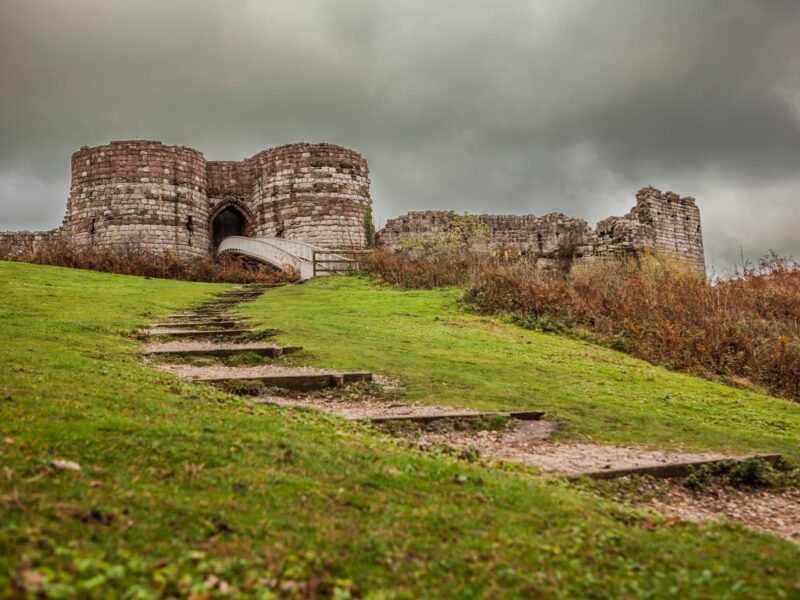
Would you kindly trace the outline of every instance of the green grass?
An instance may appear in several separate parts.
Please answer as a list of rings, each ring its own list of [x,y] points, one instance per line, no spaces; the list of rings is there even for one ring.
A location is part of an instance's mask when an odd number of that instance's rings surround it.
[[[295,360],[347,369],[366,369],[398,379],[405,387],[403,397],[410,401],[486,409],[541,409],[564,425],[561,436],[604,442],[720,450],[738,453],[777,452],[796,462],[800,457],[800,404],[669,371],[610,349],[564,337],[530,331],[498,319],[475,316],[461,309],[458,290],[404,291],[390,289],[361,277],[336,277],[270,291],[255,302],[238,309],[262,324],[288,332],[277,339],[302,346],[310,352],[295,355]]]
[[[143,279],[0,262],[0,596],[25,596],[22,586],[42,586],[49,597],[158,597],[221,592],[221,580],[241,596],[270,597],[270,591],[378,598],[569,597],[797,597],[799,549],[794,545],[732,525],[684,525],[649,517],[562,483],[545,481],[521,469],[497,469],[410,450],[399,442],[364,427],[321,414],[256,405],[200,385],[186,385],[144,366],[136,356],[139,344],[127,334],[153,316],[181,309],[229,287]],[[317,352],[317,361],[364,367],[380,364],[409,384],[409,396],[478,405],[532,405],[545,396],[546,385],[512,403],[513,392],[487,399],[484,391],[505,389],[499,382],[472,393],[480,375],[463,368],[466,344],[479,340],[471,359],[483,371],[496,356],[531,356],[544,351],[558,364],[599,364],[622,379],[608,385],[629,386],[624,377],[639,377],[637,363],[606,351],[514,330],[494,321],[480,321],[457,311],[453,292],[414,294],[382,291],[359,279],[337,279],[273,292],[247,310],[284,328]],[[49,466],[55,458],[79,462],[81,472],[58,471]],[[438,359],[424,374],[415,372],[426,356]],[[559,415],[567,418],[569,394],[561,393]],[[771,400],[752,395],[758,414]],[[534,344],[507,344],[517,336],[531,339]],[[652,387],[675,376],[658,373]],[[442,322],[427,317],[443,306]],[[461,372],[444,376],[451,365],[461,365]],[[752,397],[733,391],[744,403]]]

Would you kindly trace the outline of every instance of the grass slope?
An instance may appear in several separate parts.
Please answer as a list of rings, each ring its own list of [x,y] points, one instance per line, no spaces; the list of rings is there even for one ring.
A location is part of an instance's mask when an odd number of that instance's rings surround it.
[[[711,595],[772,598],[796,596],[798,547],[733,526],[696,526],[657,520],[555,482],[546,482],[522,471],[492,469],[438,455],[422,455],[357,425],[319,414],[254,405],[201,386],[189,386],[145,367],[135,358],[137,344],[123,334],[144,323],[149,316],[183,307],[226,287],[151,280],[0,262],[0,595],[21,596],[40,588],[51,597],[150,597],[229,594],[269,598],[274,588],[286,595],[311,593],[377,598],[456,597],[707,597]],[[386,348],[385,366],[411,383],[437,377],[415,394],[422,400],[439,390],[448,401],[491,402],[468,387],[481,378],[469,368],[444,376],[473,335],[480,343],[473,359],[477,369],[495,353],[536,354],[550,338],[531,337],[534,347],[507,347],[513,331],[501,324],[473,320],[456,312],[453,293],[403,294],[382,291],[359,279],[340,279],[274,292],[252,309],[295,330],[296,339],[313,335],[303,316],[316,316],[317,338],[305,342],[340,364],[380,360],[381,348]],[[388,307],[359,341],[353,329],[356,311],[382,304]],[[590,362],[591,349],[570,342],[561,360]],[[79,462],[81,472],[59,471],[49,466],[55,458]],[[426,355],[441,358],[427,375],[413,372]],[[627,358],[614,357],[608,368],[624,377]],[[424,317],[444,305],[441,323]],[[452,342],[441,342],[443,326],[454,331]],[[443,383],[465,379],[455,391]],[[495,401],[512,405],[508,391]],[[406,334],[392,341],[405,321]]]
[[[800,459],[800,404],[730,387],[657,367],[619,352],[560,336],[533,332],[499,320],[472,315],[460,309],[457,290],[405,291],[389,289],[362,277],[318,279],[303,285],[274,290],[239,311],[289,332],[281,339],[314,350],[297,357],[319,365],[368,369],[399,379],[406,387],[404,395],[408,400],[487,409],[543,409],[566,425],[561,435],[573,438],[590,438],[598,441],[743,452],[779,452],[795,460]]]

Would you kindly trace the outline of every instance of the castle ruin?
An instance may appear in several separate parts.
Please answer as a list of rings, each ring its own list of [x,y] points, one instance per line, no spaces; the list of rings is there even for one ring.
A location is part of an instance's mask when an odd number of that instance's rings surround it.
[[[372,230],[369,170],[365,159],[357,152],[332,144],[295,143],[268,149],[242,161],[207,161],[201,152],[188,147],[139,140],[119,141],[96,147],[83,147],[72,155],[71,188],[62,227],[44,232],[0,232],[0,247],[21,255],[41,244],[59,241],[78,249],[124,250],[132,246],[154,252],[170,252],[183,262],[212,255],[222,240],[228,236],[269,237],[310,244],[327,249],[359,249],[371,244],[368,232]],[[644,249],[685,259],[699,271],[704,271],[704,254],[699,212],[694,199],[648,187],[637,192],[635,207],[625,216],[605,219],[593,229],[583,220],[556,213],[544,215],[478,215],[469,217],[487,226],[493,246],[511,246],[546,260],[566,255],[587,258],[635,254]],[[443,236],[456,213],[444,211],[422,211],[390,219],[376,237],[376,245],[399,250],[407,241]]]
[[[20,253],[44,242],[62,241],[74,247],[116,251],[133,245],[154,252],[169,251],[184,261],[210,255],[223,238],[233,235],[278,237],[328,248],[363,248],[366,244],[366,219],[371,219],[368,165],[359,153],[336,145],[299,143],[270,148],[242,161],[207,161],[201,152],[185,146],[167,145],[153,141],[116,141],[104,146],[83,147],[72,155],[70,193],[62,226],[47,232],[0,232],[0,244]]]
[[[542,216],[526,215],[467,215],[488,228],[491,244],[496,247],[509,246],[521,251],[534,254],[546,260],[567,255],[582,259],[634,255],[644,250],[685,260],[700,273],[705,271],[704,251],[699,211],[693,198],[680,196],[672,192],[663,193],[653,187],[645,187],[636,194],[636,206],[624,217],[610,217],[600,222],[594,230],[584,220],[553,212]],[[400,249],[412,241],[441,237],[453,221],[457,213],[445,211],[417,211],[389,220],[377,235],[378,245],[392,249]]]

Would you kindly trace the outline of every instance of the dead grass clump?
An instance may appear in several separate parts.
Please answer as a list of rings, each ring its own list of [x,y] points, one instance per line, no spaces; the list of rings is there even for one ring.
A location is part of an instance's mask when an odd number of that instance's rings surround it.
[[[31,263],[99,271],[120,274],[193,281],[237,283],[272,283],[298,280],[298,274],[291,270],[279,270],[238,256],[227,254],[217,257],[207,256],[188,263],[180,261],[174,253],[168,251],[161,253],[153,252],[140,245],[132,244],[113,251],[88,248],[76,248],[59,240],[47,243],[37,243],[35,248],[12,252],[10,248],[0,249],[0,259]]]
[[[721,376],[733,382],[749,381],[777,395],[800,400],[800,267],[772,256],[755,267],[742,269],[728,279],[711,282],[676,261],[647,257],[640,260],[605,261],[589,266],[576,265],[569,274],[539,269],[531,260],[507,264],[488,264],[473,273],[464,299],[480,312],[512,312],[525,326],[546,331],[569,331],[586,333],[614,347],[655,363],[708,376]]]
[[[440,287],[463,285],[468,281],[469,264],[464,259],[446,260],[415,257],[402,253],[393,253],[382,250],[376,250],[369,260],[367,267],[369,271],[384,281],[406,289],[432,289]]]

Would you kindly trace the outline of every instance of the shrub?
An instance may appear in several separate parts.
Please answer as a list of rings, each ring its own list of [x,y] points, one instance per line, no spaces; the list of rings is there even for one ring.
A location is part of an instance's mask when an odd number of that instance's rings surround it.
[[[464,300],[477,311],[488,313],[504,312],[514,314],[522,324],[541,330],[558,332],[566,330],[579,334],[589,333],[593,338],[655,363],[708,376],[722,376],[732,382],[756,384],[776,394],[800,401],[800,267],[772,256],[755,267],[742,270],[726,280],[710,281],[676,261],[646,256],[639,260],[602,261],[588,266],[577,265],[568,274],[539,268],[531,261],[502,264],[486,263],[472,274]]]
[[[462,286],[468,283],[472,272],[481,268],[488,261],[500,261],[519,256],[519,251],[504,248],[490,250],[490,228],[471,216],[451,213],[445,224],[441,236],[430,237],[422,236],[404,240],[398,252],[388,252],[384,250],[375,250],[366,268],[386,282],[408,289],[428,289],[451,286]]]
[[[0,259],[31,263],[93,270],[120,274],[194,281],[240,283],[272,283],[298,280],[298,274],[292,270],[281,270],[234,255],[227,254],[217,257],[210,256],[187,262],[179,260],[176,255],[168,251],[161,253],[151,251],[137,244],[131,244],[123,248],[114,250],[99,250],[91,248],[76,248],[58,240],[48,243],[38,243],[35,248],[14,253],[10,247],[0,248]]]

